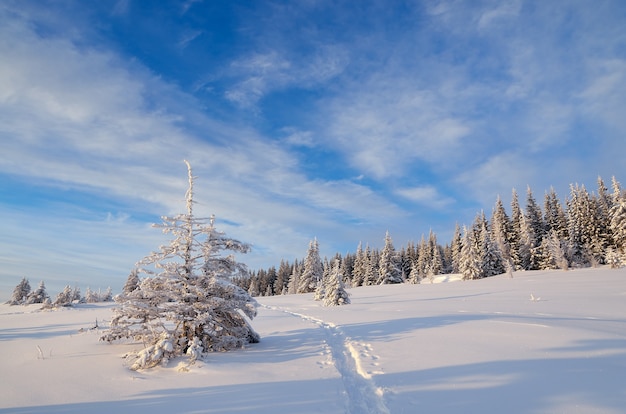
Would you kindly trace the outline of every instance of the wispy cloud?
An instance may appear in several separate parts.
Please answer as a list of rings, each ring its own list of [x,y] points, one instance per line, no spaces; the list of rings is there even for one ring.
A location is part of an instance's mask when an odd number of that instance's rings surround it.
[[[439,192],[435,187],[426,185],[424,186],[397,189],[396,193],[401,196],[419,204],[435,209],[447,207],[455,203],[455,200],[450,197],[445,196],[439,193]]]
[[[341,73],[347,63],[346,53],[340,48],[332,45],[327,45],[307,56],[295,56],[286,50],[274,49],[262,53],[258,52],[243,56],[232,62],[228,71],[228,77],[234,78],[234,84],[224,93],[227,99],[234,102],[243,107],[252,107],[268,93],[283,90],[288,87],[309,88],[327,81]]]

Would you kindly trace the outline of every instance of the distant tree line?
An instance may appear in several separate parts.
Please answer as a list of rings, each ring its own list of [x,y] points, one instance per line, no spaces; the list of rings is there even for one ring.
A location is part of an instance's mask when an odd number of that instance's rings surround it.
[[[282,259],[279,266],[249,272],[246,276],[235,277],[234,282],[254,296],[265,296],[315,292],[323,283],[325,276],[332,272],[341,274],[343,284],[350,287],[398,283],[421,283],[432,280],[436,275],[458,273],[467,281],[520,270],[563,269],[603,265],[615,268],[626,265],[626,195],[613,176],[611,192],[599,176],[596,193],[589,193],[584,185],[573,184],[563,206],[552,188],[544,194],[543,210],[536,200],[530,187],[527,187],[525,209],[521,208],[516,190],[513,191],[509,214],[499,196],[488,220],[484,211],[479,212],[470,226],[456,226],[452,240],[444,245],[439,244],[435,233],[431,231],[427,237],[423,236],[419,243],[410,242],[397,251],[388,232],[382,251],[359,244],[355,253],[338,254],[330,259],[319,260],[317,240],[311,242],[306,258],[292,263]],[[333,270],[333,263],[338,263],[338,270]]]
[[[107,288],[104,292],[99,291],[94,291],[87,287],[85,295],[81,295],[81,290],[77,287],[66,286],[56,297],[53,302],[46,290],[45,283],[41,280],[37,289],[32,290],[29,282],[27,278],[23,278],[14,289],[11,299],[5,303],[12,305],[19,305],[42,304],[43,308],[62,307],[67,307],[79,303],[87,303],[108,302],[113,301],[113,297],[111,287]]]

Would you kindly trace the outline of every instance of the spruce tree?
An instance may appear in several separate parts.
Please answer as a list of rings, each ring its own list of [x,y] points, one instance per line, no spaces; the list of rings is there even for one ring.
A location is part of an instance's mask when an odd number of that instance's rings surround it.
[[[287,289],[287,294],[297,294],[298,292],[299,281],[301,272],[301,268],[297,260],[295,260],[292,266],[291,274],[289,278]]]
[[[42,304],[51,299],[46,291],[46,289],[44,281],[41,281],[37,289],[31,292],[25,300],[25,304]]]
[[[463,233],[461,254],[459,266],[459,269],[462,275],[463,280],[470,280],[482,278],[481,259],[475,232],[471,229],[464,226]]]
[[[352,286],[355,287],[363,285],[363,283],[367,269],[367,257],[362,247],[362,243],[359,242],[356,253],[355,258],[354,264],[352,272]]]
[[[430,259],[428,266],[428,276],[431,278],[442,273],[443,264],[442,263],[442,257],[439,245],[438,246],[436,234],[430,229],[429,235],[428,248]]]
[[[371,250],[368,245],[366,248],[367,266],[363,284],[363,286],[368,286],[376,284],[378,277],[378,252],[375,250]]]
[[[303,264],[303,270],[299,280],[298,293],[304,293],[313,292],[317,287],[323,276],[323,265],[319,253],[319,245],[317,239],[310,241],[306,257]]]
[[[456,223],[454,232],[453,237],[451,243],[451,257],[452,261],[451,268],[451,273],[460,273],[459,266],[461,258],[462,242],[462,236],[461,229],[458,223]]]
[[[139,273],[137,269],[135,267],[130,273],[122,290],[123,294],[129,294],[138,288],[140,283]]]
[[[324,288],[324,295],[323,302],[324,306],[336,306],[350,304],[349,294],[345,289],[343,281],[343,272],[342,272],[340,260],[335,259],[331,269],[326,278],[326,282]]]
[[[575,185],[570,185],[570,198],[567,203],[568,231],[569,243],[568,260],[574,266],[585,266],[593,264],[593,256],[591,250],[591,246],[594,232],[592,203],[588,193],[584,186]]]
[[[612,267],[618,267],[626,264],[626,198],[620,198],[613,206],[610,212],[610,228],[612,233],[614,250],[617,254],[613,260]]]
[[[385,238],[385,245],[380,255],[379,268],[379,276],[376,284],[380,285],[402,283],[402,277],[395,249],[389,232],[387,232]]]
[[[524,269],[523,260],[520,253],[521,245],[521,239],[523,215],[520,207],[517,193],[515,189],[512,190],[511,211],[511,230],[509,243],[510,251],[510,255],[514,265],[515,270]]]
[[[497,244],[492,241],[490,231],[486,220],[482,222],[480,237],[481,250],[482,254],[481,261],[481,273],[483,277],[487,277],[501,274],[505,272],[505,267],[501,252],[499,249]]]
[[[245,317],[252,319],[256,314],[256,302],[242,289],[231,282],[232,276],[248,274],[245,265],[236,261],[233,255],[224,256],[222,252],[227,251],[245,253],[249,251],[248,245],[226,236],[215,228],[215,218],[206,219],[197,217],[193,211],[193,190],[194,178],[190,164],[186,161],[188,171],[189,187],[186,194],[187,212],[173,217],[163,217],[163,223],[154,226],[173,236],[172,242],[138,262],[138,271],[147,275],[141,282],[139,288],[129,293],[122,293],[115,298],[119,306],[115,308],[110,328],[104,334],[101,339],[109,342],[125,338],[139,341],[146,347],[137,353],[131,369],[143,369],[166,363],[172,357],[188,355],[194,359],[200,353],[238,348],[259,341],[259,336],[251,327]]]
[[[24,304],[28,297],[31,292],[31,287],[29,281],[24,277],[15,287],[11,299],[6,304],[13,305]]]

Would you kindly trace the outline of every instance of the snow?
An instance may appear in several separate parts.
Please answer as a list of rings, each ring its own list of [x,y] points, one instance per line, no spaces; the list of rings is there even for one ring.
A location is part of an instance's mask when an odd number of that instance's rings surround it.
[[[111,314],[112,304],[84,304],[72,309],[39,312],[38,306],[0,306],[0,361],[1,367],[0,412],[23,413],[124,413],[128,412],[177,413],[441,413],[479,412],[490,413],[619,413],[626,407],[626,269],[598,269],[516,272],[513,279],[505,275],[474,281],[454,281],[448,277],[439,277],[434,284],[369,286],[350,289],[352,304],[329,308],[313,300],[313,294],[261,297],[258,316],[251,322],[263,339],[244,350],[212,354],[190,366],[176,359],[167,366],[134,373],[122,356],[138,344],[109,344],[97,341]]]

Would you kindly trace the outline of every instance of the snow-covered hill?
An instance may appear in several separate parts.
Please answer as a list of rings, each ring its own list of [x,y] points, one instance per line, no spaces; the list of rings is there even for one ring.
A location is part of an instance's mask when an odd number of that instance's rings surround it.
[[[164,413],[453,413],[457,412],[508,413],[620,413],[626,406],[626,269],[585,269],[569,271],[537,271],[468,282],[362,287],[350,290],[352,305],[326,308],[312,300],[312,294],[258,298],[261,306],[253,325],[262,336],[262,342],[241,351],[212,354],[186,371],[184,364],[173,361],[168,367],[139,372],[128,371],[122,355],[134,346],[99,342],[100,330],[109,318],[111,305],[97,304],[56,311],[38,311],[36,307],[0,306],[0,412],[23,413],[114,413],[139,412]]]

